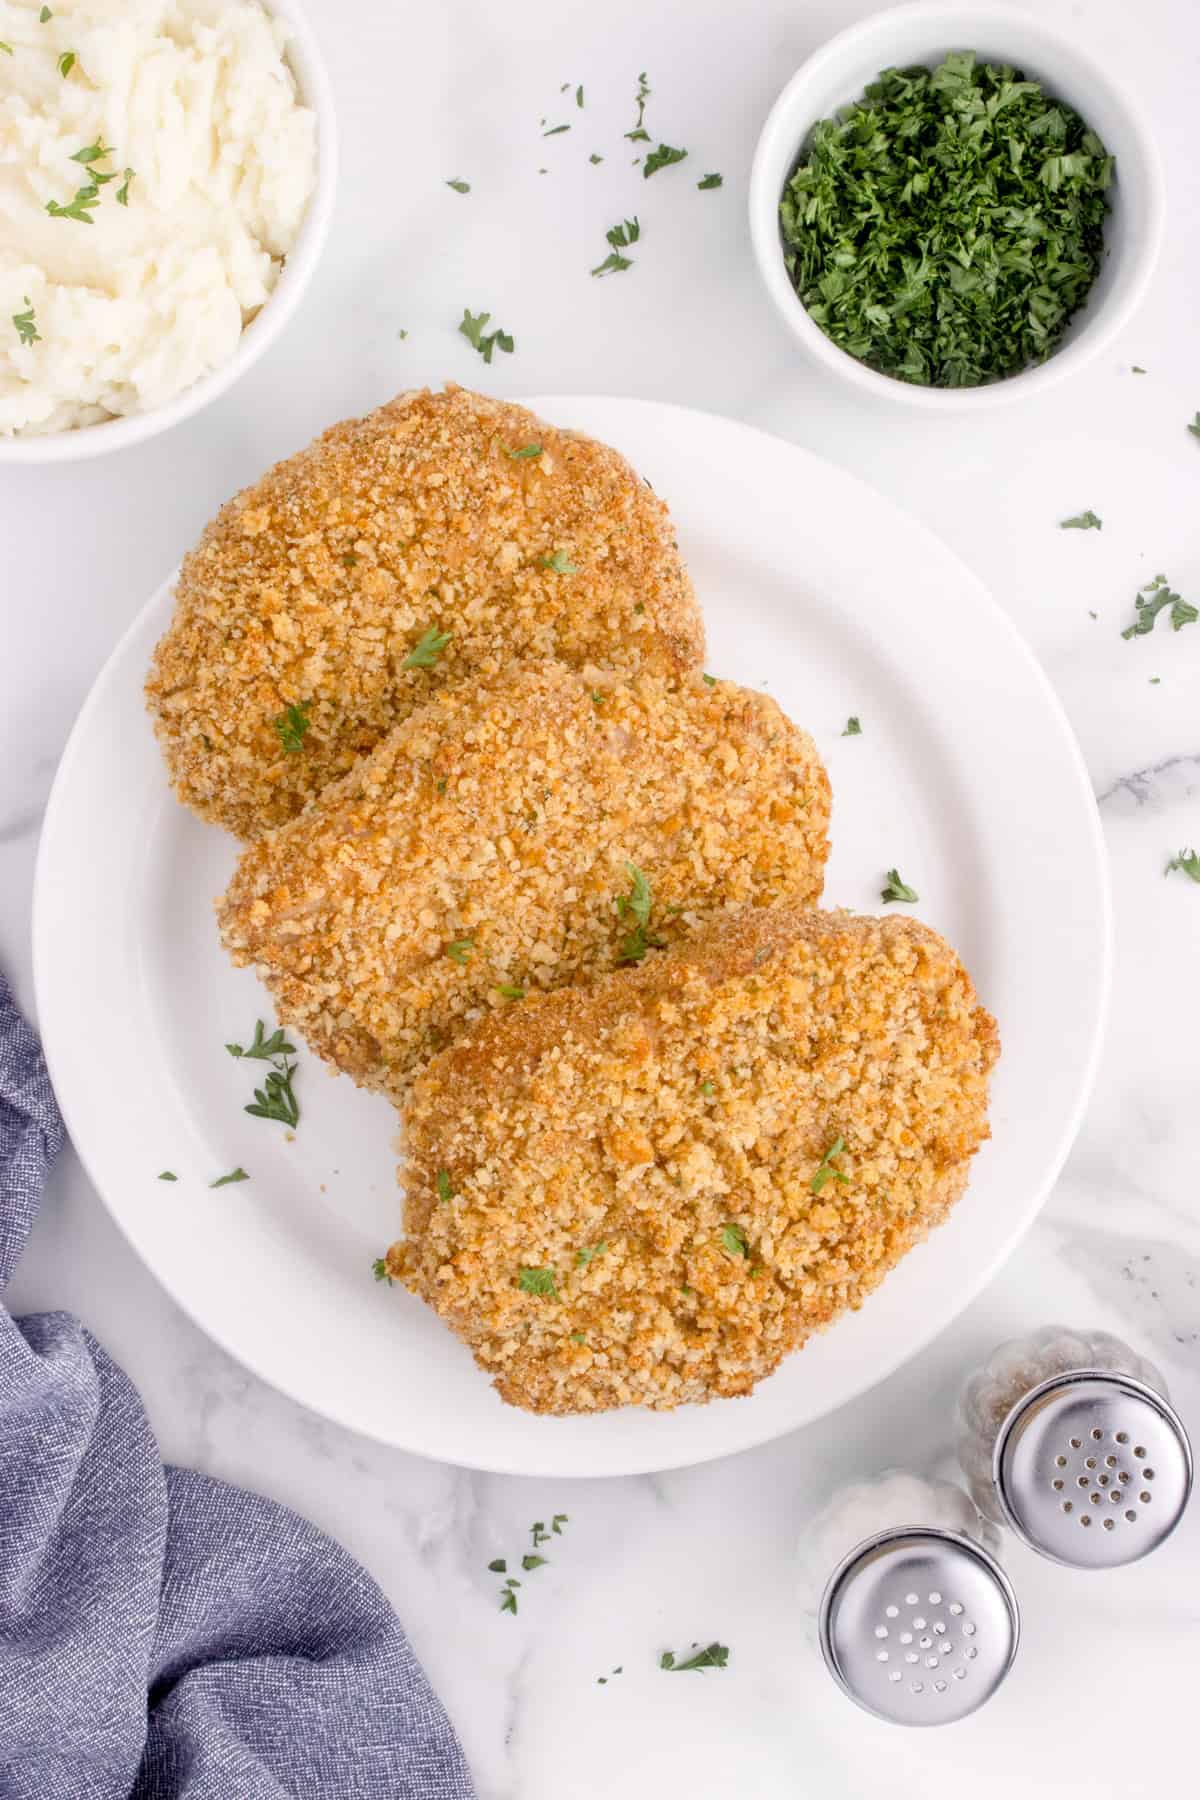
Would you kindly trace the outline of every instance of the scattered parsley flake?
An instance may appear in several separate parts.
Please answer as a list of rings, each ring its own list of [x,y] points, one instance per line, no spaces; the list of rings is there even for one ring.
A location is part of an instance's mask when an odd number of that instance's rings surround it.
[[[436,625],[430,625],[422,634],[401,665],[402,670],[433,667],[453,636],[452,632],[440,633]]]
[[[529,1572],[541,1566],[548,1566],[548,1559],[531,1552],[522,1556],[521,1565],[524,1571]]]
[[[1171,589],[1165,575],[1159,574],[1140,590],[1135,599],[1135,619],[1120,635],[1126,640],[1153,632],[1158,614],[1169,608],[1169,619],[1172,630],[1179,631],[1185,625],[1195,621],[1199,615],[1197,608]]]
[[[39,13],[39,23],[47,23],[53,16],[51,9],[48,5],[43,5]]]
[[[29,346],[38,341],[42,341],[36,325],[35,310],[29,298],[26,294],[23,298],[26,311],[12,315],[12,322],[17,332],[20,343],[25,346]]]
[[[880,894],[880,899],[886,903],[894,902],[917,903],[919,896],[915,890],[902,881],[896,868],[887,871],[887,881]]]
[[[63,79],[68,77],[77,60],[74,51],[65,51],[59,58],[57,64],[58,72]]]
[[[668,1650],[662,1653],[659,1664],[660,1669],[672,1672],[685,1672],[710,1668],[726,1668],[730,1652],[728,1647],[714,1642],[704,1648],[696,1651],[684,1661],[677,1661],[674,1653]]]
[[[1046,361],[1090,291],[1105,253],[1104,228],[1114,159],[1078,113],[1008,67],[965,52],[949,53],[936,67],[889,68],[867,85],[863,99],[814,124],[780,201],[780,221],[788,274],[813,322],[843,350],[884,375],[923,385],[970,388]]]
[[[249,1179],[248,1173],[239,1166],[231,1172],[220,1177],[209,1184],[211,1189],[216,1189],[231,1184],[243,1182]]]
[[[245,1105],[244,1111],[250,1115],[276,1121],[294,1129],[299,1123],[300,1111],[292,1083],[298,1065],[285,1062],[265,1076],[264,1087],[254,1089],[254,1103]]]
[[[845,727],[840,735],[844,737],[860,735],[862,730],[860,721],[857,716],[850,716],[847,720]]]
[[[409,334],[407,329],[401,328],[397,333],[398,340],[406,340]]]
[[[78,188],[70,201],[65,206],[53,200],[47,201],[45,209],[50,216],[73,220],[90,225],[94,222],[90,214],[99,201],[99,190],[98,183],[94,180]]]
[[[604,159],[601,155],[593,152],[589,157],[589,162],[594,165],[602,163]]]
[[[1176,856],[1169,860],[1163,874],[1179,871],[1187,875],[1192,881],[1200,883],[1200,856],[1195,849],[1181,849]]]
[[[375,1282],[386,1282],[389,1286],[394,1284],[393,1279],[388,1272],[385,1258],[381,1256],[373,1260],[371,1267]]]
[[[524,987],[518,984],[499,984],[495,990],[503,999],[511,1001],[520,1001],[526,997]]]
[[[521,1266],[518,1272],[518,1286],[521,1292],[537,1296],[558,1298],[555,1273],[552,1268],[535,1268]]]
[[[521,1584],[513,1578],[509,1578],[501,1592],[500,1611],[509,1612],[515,1615],[519,1611],[515,1589]]]
[[[500,328],[485,334],[483,329],[490,320],[491,314],[487,311],[474,316],[464,307],[464,316],[458,327],[459,331],[481,355],[485,363],[490,365],[494,349],[498,348],[504,353],[512,353],[515,348],[514,339]]]
[[[506,446],[502,446],[505,455],[512,460],[530,460],[540,458],[543,452],[543,445],[534,442],[515,450]]]
[[[168,1170],[163,1170],[157,1177],[158,1181],[175,1182],[178,1180],[178,1176],[172,1171]]]
[[[1131,369],[1132,373],[1144,375],[1147,372],[1145,368],[1134,364]]]
[[[700,1085],[699,1093],[706,1098],[712,1098],[715,1093],[715,1084],[710,1080],[705,1080]]]
[[[578,1345],[586,1345],[586,1334],[582,1332],[570,1333],[570,1341]]]
[[[702,674],[702,679],[707,686],[716,686],[718,678],[706,672]]]
[[[445,184],[459,194],[465,194],[471,191],[470,183],[459,178],[453,178],[447,180]]]
[[[569,1522],[569,1516],[565,1514],[555,1514],[552,1518],[552,1523],[551,1527],[553,1535],[562,1535],[561,1526]]]
[[[586,1266],[598,1257],[605,1255],[608,1249],[607,1242],[601,1242],[593,1246],[584,1246],[577,1249],[576,1254],[576,1266]]]
[[[728,1255],[735,1256],[748,1257],[749,1249],[745,1234],[739,1226],[732,1222],[723,1226],[720,1234],[722,1247]]]
[[[568,553],[564,550],[558,549],[551,555],[543,555],[539,561],[542,567],[561,575],[573,575],[578,573],[578,568],[570,559]]]
[[[285,754],[296,754],[302,750],[304,739],[312,724],[308,716],[312,703],[312,699],[301,702],[289,704],[284,712],[274,718],[272,723],[279,737]]]
[[[265,1023],[261,1019],[256,1021],[255,1032],[251,1043],[247,1048],[235,1043],[226,1043],[225,1047],[232,1057],[265,1060],[271,1060],[296,1053],[296,1047],[286,1039],[283,1030],[278,1027],[268,1038],[265,1034]]]
[[[810,1191],[815,1195],[819,1195],[830,1180],[834,1180],[844,1185],[849,1185],[849,1177],[832,1165],[832,1159],[844,1153],[845,1149],[844,1139],[839,1135],[825,1152],[817,1169],[810,1180]]]
[[[617,960],[619,964],[640,963],[645,957],[649,949],[662,947],[663,939],[648,930],[653,902],[650,884],[643,873],[634,864],[627,862],[625,866],[631,882],[630,893],[616,896],[616,908],[619,917],[633,919],[633,928],[623,939],[619,948]]]
[[[688,155],[687,150],[660,143],[655,150],[647,155],[643,168],[643,178],[648,178],[660,169],[683,161]]]
[[[1187,425],[1188,432],[1194,436],[1200,439],[1200,410],[1195,415],[1193,421]]]
[[[576,89],[575,94],[576,104],[579,109],[583,109],[584,105],[584,89],[582,85],[578,85]]]
[[[438,1168],[436,1175],[436,1184],[439,1202],[446,1205],[456,1195],[448,1171],[443,1168]]]
[[[1083,530],[1094,529],[1098,530],[1102,529],[1102,520],[1089,508],[1082,513],[1069,518],[1060,522],[1060,529],[1078,529]]]
[[[507,1568],[506,1559],[502,1558],[493,1559],[487,1566],[489,1571],[495,1573],[507,1573]]]
[[[453,941],[446,946],[446,955],[462,966],[468,963],[475,947],[471,938],[464,938]]]
[[[632,141],[650,141],[649,133],[644,129],[644,120],[645,104],[652,91],[647,82],[646,72],[641,72],[638,77],[638,88],[635,98],[637,115],[634,127],[623,135]]]
[[[723,186],[723,176],[716,171],[705,175],[697,184],[697,188],[702,191],[717,189]]]
[[[572,126],[568,123],[561,123],[542,132],[543,137],[547,137],[560,134],[569,131]]]

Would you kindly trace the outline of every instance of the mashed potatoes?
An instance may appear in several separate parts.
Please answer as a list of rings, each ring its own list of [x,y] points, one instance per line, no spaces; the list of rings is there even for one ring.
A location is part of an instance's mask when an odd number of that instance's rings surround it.
[[[245,323],[267,300],[300,227],[315,182],[316,118],[299,101],[283,52],[287,31],[254,0],[49,0],[0,0],[0,99],[0,434],[57,431],[159,406],[232,356]]]

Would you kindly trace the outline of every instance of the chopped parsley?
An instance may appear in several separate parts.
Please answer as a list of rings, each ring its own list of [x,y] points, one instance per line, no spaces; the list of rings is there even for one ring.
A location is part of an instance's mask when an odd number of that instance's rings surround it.
[[[271,721],[278,735],[285,754],[296,754],[302,750],[304,739],[312,724],[308,716],[312,703],[311,699],[302,702],[289,704],[283,712]]]
[[[474,949],[473,939],[464,938],[453,941],[446,946],[446,955],[460,965],[465,965],[469,962]]]
[[[579,109],[583,109],[584,105],[584,89],[582,85],[576,86],[575,94],[576,104]]]
[[[465,194],[471,191],[470,183],[464,180],[457,178],[447,179],[445,184],[459,194]]]
[[[531,1527],[531,1539],[535,1549],[541,1544],[548,1541],[551,1535],[562,1535],[561,1527],[569,1521],[569,1516],[565,1514],[555,1514],[552,1518],[550,1532],[547,1532],[543,1521],[535,1521]]]
[[[560,134],[569,131],[572,126],[568,123],[561,123],[542,132],[543,137],[547,137]]]
[[[1082,513],[1061,521],[1060,529],[1094,529],[1098,530],[1102,529],[1102,520],[1089,508]]]
[[[288,1056],[295,1054],[295,1047],[287,1040],[283,1031],[278,1028],[268,1037],[262,1019],[256,1021],[254,1039],[248,1047],[232,1042],[225,1045],[227,1052],[236,1059],[242,1058],[269,1061],[273,1066],[262,1087],[254,1089],[254,1103],[244,1107],[248,1114],[280,1122],[293,1129],[299,1122],[300,1110],[292,1084],[297,1065],[288,1062]]]
[[[631,882],[630,893],[616,896],[617,916],[633,920],[633,927],[623,938],[618,951],[618,964],[641,963],[649,949],[662,947],[663,941],[661,937],[650,932],[649,926],[653,902],[650,884],[644,874],[634,864],[627,862],[625,866]]]
[[[1144,367],[1137,365],[1132,365],[1131,372],[1136,374],[1143,375],[1147,372]]]
[[[832,1159],[844,1153],[845,1149],[844,1139],[839,1135],[825,1152],[817,1169],[810,1180],[810,1191],[815,1195],[819,1195],[830,1180],[834,1180],[847,1186],[850,1178],[833,1166]]]
[[[1200,439],[1200,410],[1195,415],[1193,421],[1187,425],[1188,432],[1194,436]]]
[[[638,88],[635,100],[637,115],[634,127],[623,135],[631,141],[650,141],[650,136],[644,127],[644,118],[645,104],[652,91],[647,82],[646,72],[641,72],[638,77]]]
[[[174,1182],[178,1181],[178,1177],[173,1171],[167,1170],[160,1172],[157,1178],[159,1181]]]
[[[537,1296],[558,1298],[555,1273],[552,1268],[520,1267],[518,1273],[518,1286],[521,1292]]]
[[[51,9],[48,5],[43,5],[39,13],[39,23],[47,23],[53,16]]]
[[[860,735],[862,730],[860,721],[857,716],[850,716],[847,720],[846,725],[841,734],[844,737],[856,735]]]
[[[433,667],[451,639],[453,632],[440,633],[436,625],[430,625],[423,633],[401,664],[402,670]]]
[[[231,1184],[243,1182],[249,1179],[248,1173],[239,1166],[232,1171],[218,1178],[209,1184],[211,1189],[216,1189]]]
[[[966,388],[1002,379],[1050,356],[1091,288],[1101,265],[1113,159],[1079,114],[1009,65],[987,62],[968,51],[949,53],[937,67],[889,68],[867,86],[863,98],[813,126],[779,205],[787,271],[809,316],[841,349],[885,375],[923,385]]]
[[[1171,589],[1165,575],[1158,573],[1151,582],[1143,587],[1135,598],[1135,619],[1120,635],[1126,640],[1153,632],[1158,615],[1167,609],[1171,628],[1177,632],[1186,624],[1197,621],[1198,609]]]
[[[515,348],[515,342],[511,335],[498,328],[490,333],[485,333],[484,329],[492,315],[486,311],[474,316],[466,308],[458,330],[481,355],[485,363],[490,365],[495,348],[511,354]]]
[[[495,990],[503,999],[511,1001],[519,1001],[525,998],[525,988],[518,984],[499,984]]]
[[[594,165],[602,163],[604,159],[601,155],[593,152],[589,157],[589,162]]]
[[[672,1672],[685,1672],[710,1668],[726,1668],[730,1652],[728,1647],[714,1642],[701,1649],[697,1648],[686,1660],[678,1661],[672,1651],[668,1650],[662,1653],[659,1664],[660,1669]]]
[[[50,216],[68,219],[89,224],[93,223],[91,212],[98,203],[99,197],[99,187],[94,180],[77,189],[71,200],[65,206],[53,200],[47,201],[45,209]]]
[[[386,1282],[389,1286],[394,1284],[393,1278],[388,1272],[385,1258],[381,1256],[374,1259],[371,1266],[373,1275],[376,1282]]]
[[[447,1204],[456,1195],[448,1171],[443,1168],[439,1168],[436,1173],[436,1186],[440,1204]]]
[[[608,1249],[607,1242],[601,1242],[593,1246],[584,1246],[577,1249],[576,1254],[576,1266],[586,1266],[598,1257],[605,1255]]]
[[[1168,874],[1174,871],[1182,872],[1195,882],[1200,883],[1200,855],[1193,849],[1181,849],[1176,856],[1169,860],[1163,874]]]
[[[518,1605],[515,1591],[521,1584],[518,1579],[509,1577],[501,1591],[500,1611],[509,1612],[515,1615],[518,1611]]]
[[[880,899],[886,903],[896,902],[917,903],[919,896],[915,890],[902,881],[897,868],[888,870],[886,884],[880,893]]]
[[[0,40],[0,52],[12,56],[14,53],[11,45],[5,41]]]
[[[63,79],[68,77],[77,60],[74,52],[68,50],[60,55],[57,64],[58,72]]]
[[[521,1565],[524,1571],[529,1572],[541,1566],[548,1566],[548,1559],[530,1551],[522,1556]]]
[[[502,446],[505,455],[512,460],[529,460],[540,458],[543,452],[543,446],[539,443],[531,443],[515,450],[506,446]]]
[[[701,191],[717,189],[723,186],[723,176],[717,172],[712,172],[705,175],[697,184],[697,188]]]
[[[704,671],[702,678],[705,684],[711,687],[716,685],[718,678]]]
[[[270,1060],[295,1053],[295,1046],[286,1040],[283,1030],[278,1028],[269,1037],[265,1036],[264,1021],[257,1020],[252,1042],[247,1048],[235,1043],[227,1043],[225,1047],[228,1053],[235,1058]]]
[[[680,162],[688,156],[687,150],[660,143],[655,150],[648,154],[643,165],[643,177],[648,178],[660,169]]]
[[[748,1257],[749,1253],[749,1247],[744,1233],[738,1225],[729,1223],[723,1226],[720,1234],[722,1247],[726,1253],[732,1256]]]
[[[29,346],[42,339],[37,329],[34,309],[28,295],[23,296],[26,311],[12,315],[12,321],[22,345]]]
[[[712,1080],[705,1080],[700,1085],[699,1093],[706,1098],[712,1098],[715,1093],[715,1086]]]
[[[604,260],[589,272],[594,276],[601,276],[607,273],[626,270],[634,265],[631,259],[623,255],[622,251],[638,241],[640,237],[640,224],[636,215],[631,219],[626,219],[610,228],[605,235],[611,250]]]
[[[577,566],[571,561],[568,553],[564,550],[558,549],[553,554],[541,556],[540,562],[542,567],[561,575],[575,575],[578,571]]]
[[[495,1573],[507,1573],[507,1568],[506,1559],[502,1558],[496,1558],[487,1565],[489,1571]]]

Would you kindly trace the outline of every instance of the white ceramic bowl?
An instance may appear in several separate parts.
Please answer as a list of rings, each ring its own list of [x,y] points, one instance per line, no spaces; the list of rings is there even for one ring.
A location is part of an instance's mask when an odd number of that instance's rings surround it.
[[[763,128],[752,168],[749,199],[752,240],[766,287],[788,326],[809,353],[860,389],[926,409],[961,413],[1033,393],[1081,367],[1120,331],[1142,299],[1158,257],[1165,213],[1165,183],[1145,112],[1106,72],[1071,43],[1046,30],[1033,15],[985,5],[918,3],[875,14],[832,38],[807,60],[783,90]],[[778,203],[811,126],[862,95],[866,86],[888,67],[935,63],[954,50],[975,50],[983,60],[1012,64],[1074,108],[1099,136],[1116,161],[1106,231],[1107,253],[1092,291],[1049,360],[1003,380],[971,389],[920,386],[876,372],[838,347],[811,319],[794,289],[785,266]]]
[[[245,328],[232,357],[160,407],[60,432],[0,437],[0,465],[59,463],[95,457],[147,440],[197,412],[233,385],[265,352],[295,312],[317,265],[329,229],[336,183],[337,143],[332,91],[313,35],[297,0],[263,0],[269,12],[283,19],[290,33],[287,55],[301,101],[315,112],[317,123],[316,183],[296,241],[288,255],[269,299]]]

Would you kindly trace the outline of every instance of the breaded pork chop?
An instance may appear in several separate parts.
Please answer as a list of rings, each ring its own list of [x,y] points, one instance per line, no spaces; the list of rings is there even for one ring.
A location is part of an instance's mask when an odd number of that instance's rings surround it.
[[[692,674],[677,684],[644,672],[631,680],[552,662],[515,664],[508,672],[442,689],[302,816],[246,849],[219,911],[224,942],[238,963],[253,963],[275,997],[279,1020],[359,1082],[401,1098],[414,1071],[472,1018],[517,1003],[524,992],[561,985],[686,935],[723,908],[787,897],[812,904],[819,897],[828,847],[829,783],[813,744],[766,695]]]
[[[506,1401],[537,1412],[572,1413],[636,1404],[662,1408],[747,1392],[814,1331],[861,1301],[962,1195],[971,1156],[986,1137],[987,1075],[998,1053],[998,1033],[951,948],[920,922],[803,911],[789,905],[729,915],[686,944],[582,988],[540,996],[458,1038],[417,1080],[404,1113],[405,1240],[388,1251],[386,1270],[433,1306],[469,1346]]]
[[[444,683],[527,656],[676,673],[703,660],[703,626],[666,507],[617,452],[586,437],[551,427],[520,407],[449,385],[444,393],[412,392],[366,416],[337,425],[226,504],[182,564],[172,624],[157,647],[145,691],[177,795],[196,811],[247,839],[287,820]]]

